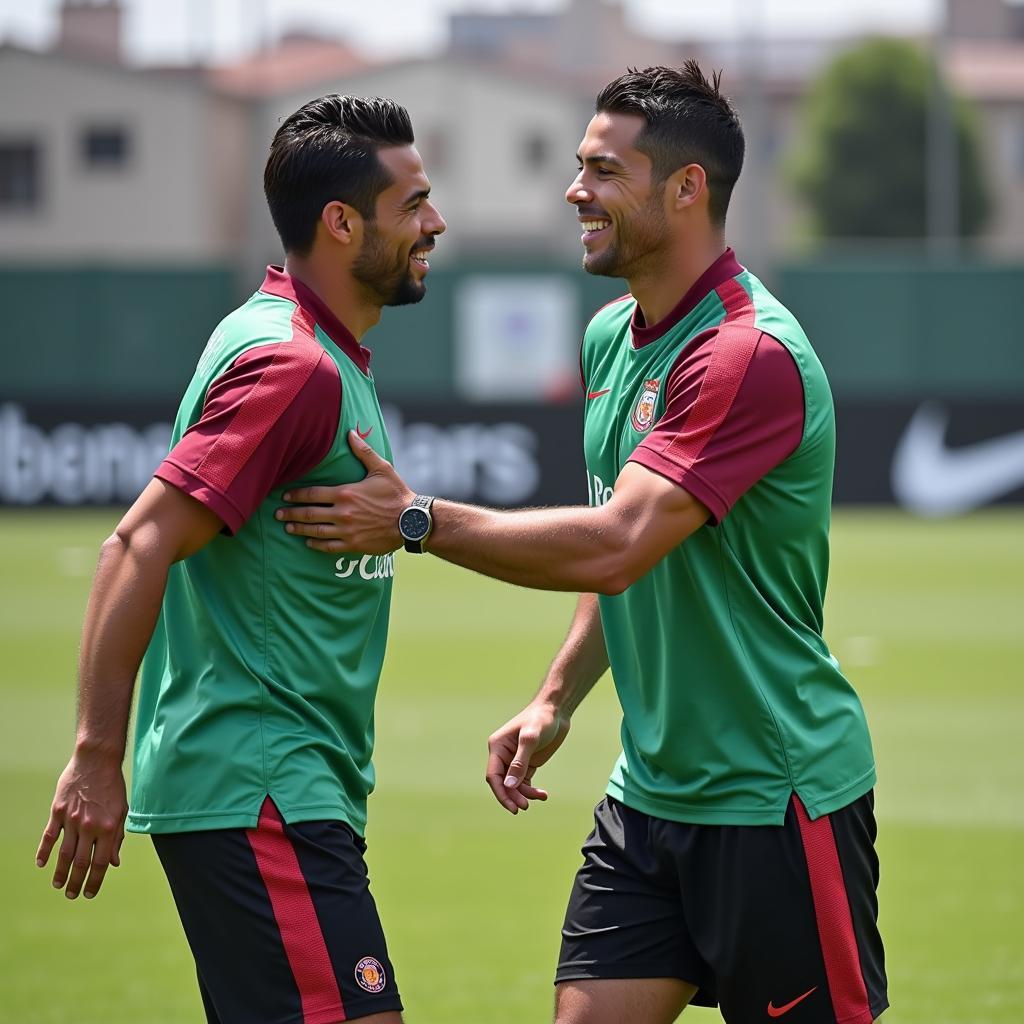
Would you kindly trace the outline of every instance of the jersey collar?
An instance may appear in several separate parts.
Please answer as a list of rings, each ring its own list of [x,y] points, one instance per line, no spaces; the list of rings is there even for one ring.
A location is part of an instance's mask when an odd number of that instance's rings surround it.
[[[731,246],[714,262],[708,268],[667,315],[657,323],[649,327],[643,323],[639,303],[635,307],[631,322],[632,343],[634,348],[640,348],[659,339],[691,312],[703,298],[727,281],[744,272],[744,268],[737,260]]]
[[[267,269],[266,277],[259,290],[264,293],[292,301],[310,316],[314,323],[320,326],[330,338],[356,365],[364,375],[368,375],[371,350],[360,344],[315,292],[301,281],[290,275],[278,266],[270,265]]]

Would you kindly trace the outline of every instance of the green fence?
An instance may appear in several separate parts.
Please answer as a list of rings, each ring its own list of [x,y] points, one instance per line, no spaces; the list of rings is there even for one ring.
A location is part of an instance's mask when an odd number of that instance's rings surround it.
[[[175,399],[188,382],[198,356],[214,325],[238,300],[233,272],[225,267],[147,269],[56,267],[22,269],[0,268],[0,298],[3,359],[0,393],[4,398],[88,401]]]
[[[803,323],[828,370],[837,396],[887,398],[925,394],[1024,396],[1024,345],[1017,312],[1024,295],[1024,268],[970,264],[950,267],[830,259],[827,263],[788,264],[767,277]],[[57,401],[144,400],[171,404],[177,399],[214,324],[259,283],[238,281],[229,266],[198,268],[0,268],[3,352],[0,398]],[[580,333],[593,310],[625,290],[622,281],[590,277],[571,264],[514,264],[494,262],[433,269],[427,298],[417,306],[387,309],[368,338],[382,394],[449,398],[453,393],[456,289],[469,274],[555,275],[574,298]]]
[[[831,261],[827,263],[783,266],[776,277],[778,293],[800,319],[826,368],[835,394],[846,397],[885,398],[919,395],[1024,396],[1024,332],[1021,308],[1024,303],[1024,267],[970,263],[953,266],[917,265],[907,262]]]

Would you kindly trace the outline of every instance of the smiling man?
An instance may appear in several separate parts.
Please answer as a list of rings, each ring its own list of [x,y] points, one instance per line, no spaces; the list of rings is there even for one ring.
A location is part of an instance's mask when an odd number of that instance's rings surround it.
[[[389,552],[401,544],[522,586],[582,592],[570,630],[533,702],[491,736],[487,779],[497,800],[513,814],[548,795],[533,784],[534,774],[565,741],[572,713],[609,666],[623,710],[622,752],[596,814],[566,915],[556,980],[558,1024],[668,1024],[690,1003],[719,1004],[728,1024],[753,1024],[780,1017],[793,1024],[869,1024],[887,1006],[883,954],[877,926],[873,755],[862,706],[822,637],[835,436],[831,395],[821,365],[795,318],[738,261],[724,240],[726,210],[742,165],[745,140],[734,110],[695,62],[630,72],[603,89],[578,153],[580,171],[565,195],[581,221],[585,270],[628,280],[629,293],[598,312],[586,330],[582,352],[589,507],[499,512],[411,494],[387,462],[350,437],[370,476],[352,487],[300,489],[285,496],[305,504],[278,513],[310,546],[327,551]]]
[[[124,827],[152,835],[194,956],[207,1019],[218,1024],[326,1024],[359,1018],[375,1024],[398,1024],[401,1004],[363,860],[367,797],[373,787],[374,702],[386,641],[394,560],[377,558],[374,573],[343,574],[312,552],[297,552],[272,519],[284,487],[365,476],[345,439],[351,428],[386,458],[390,451],[362,338],[386,306],[418,302],[425,295],[426,256],[445,224],[433,204],[407,112],[390,100],[334,96],[313,100],[284,121],[274,137],[265,171],[266,198],[286,254],[284,267],[270,267],[259,291],[215,328],[180,406],[169,455],[103,547],[86,615],[80,660],[79,713],[75,752],[59,781],[36,861],[42,868],[63,832],[53,884],[70,898],[98,893],[108,865],[117,866]],[[121,765],[134,683],[142,661],[129,811]]]

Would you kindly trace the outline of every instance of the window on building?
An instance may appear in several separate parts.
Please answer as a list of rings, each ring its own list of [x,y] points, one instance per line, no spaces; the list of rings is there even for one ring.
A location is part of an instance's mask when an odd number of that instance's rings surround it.
[[[38,206],[41,196],[40,176],[41,172],[41,162],[40,147],[36,142],[23,140],[15,141],[0,140],[0,210],[30,209]]]
[[[523,139],[522,149],[523,159],[526,167],[533,171],[540,171],[547,165],[550,154],[550,147],[548,137],[538,133],[531,133]]]
[[[105,170],[114,170],[122,168],[127,162],[130,156],[130,138],[124,126],[94,125],[84,129],[81,136],[81,151],[83,163],[90,169]]]

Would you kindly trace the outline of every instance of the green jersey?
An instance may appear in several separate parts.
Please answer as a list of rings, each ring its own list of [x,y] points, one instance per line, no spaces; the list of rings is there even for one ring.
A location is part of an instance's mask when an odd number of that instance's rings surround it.
[[[600,597],[601,618],[614,681],[623,710],[622,751],[607,792],[637,810],[670,820],[712,824],[781,824],[794,791],[814,818],[850,804],[876,781],[872,751],[862,706],[822,637],[834,453],[833,404],[824,371],[796,319],[726,252],[664,321],[645,327],[630,295],[598,312],[585,333],[581,362],[587,394],[584,441],[591,504],[607,502],[619,472],[632,460],[680,485],[709,508],[711,519],[621,595]]]
[[[273,267],[260,290],[217,326],[181,403],[168,456],[156,475],[207,505],[225,522],[225,531],[197,553],[171,567],[159,620],[141,669],[128,829],[153,833],[256,826],[263,801],[269,794],[286,822],[339,818],[364,833],[367,797],[373,787],[374,702],[385,649],[394,564],[393,555],[329,557],[288,534],[273,516],[287,487],[359,481],[366,473],[350,449],[346,433],[354,428],[387,460],[392,457],[368,365],[368,354],[309,289]]]

